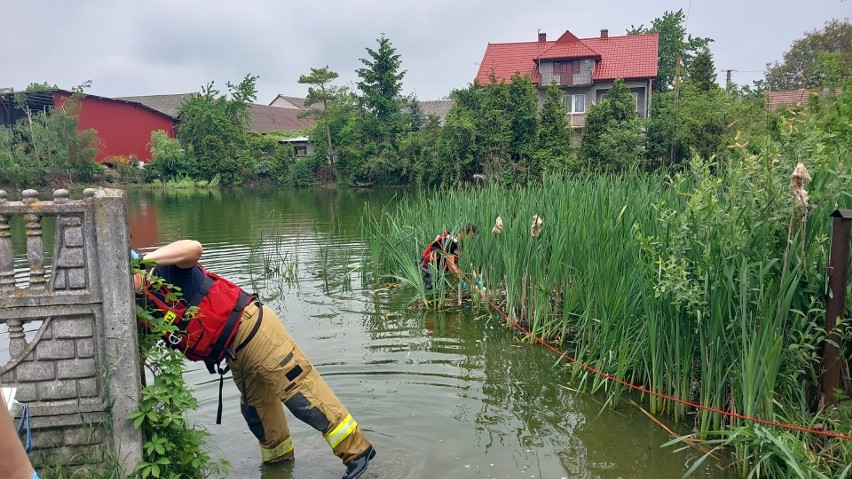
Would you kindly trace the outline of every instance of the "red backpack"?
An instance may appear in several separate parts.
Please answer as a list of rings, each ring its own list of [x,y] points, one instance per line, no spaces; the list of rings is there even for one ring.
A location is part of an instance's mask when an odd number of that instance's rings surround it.
[[[235,284],[199,266],[206,277],[194,298],[175,301],[167,301],[168,290],[165,286],[158,290],[151,290],[146,284],[146,296],[162,314],[163,320],[168,324],[177,325],[178,333],[164,335],[164,339],[171,345],[184,353],[187,358],[193,361],[205,361],[212,373],[212,366],[220,362],[229,354],[228,349],[238,329],[245,306],[255,298]],[[196,308],[190,317],[186,317],[188,308]]]

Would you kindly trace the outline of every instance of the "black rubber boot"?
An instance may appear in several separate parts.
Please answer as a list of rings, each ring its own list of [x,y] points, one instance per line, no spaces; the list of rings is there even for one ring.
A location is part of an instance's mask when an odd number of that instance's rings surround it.
[[[347,469],[342,479],[355,479],[359,477],[367,470],[370,459],[371,460],[375,457],[376,453],[375,449],[371,445],[367,450],[356,458],[346,463]]]

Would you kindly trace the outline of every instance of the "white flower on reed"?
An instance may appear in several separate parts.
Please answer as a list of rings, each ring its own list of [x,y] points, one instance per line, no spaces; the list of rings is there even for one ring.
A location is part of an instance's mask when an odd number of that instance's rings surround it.
[[[540,234],[543,227],[543,222],[541,218],[537,215],[533,215],[531,225],[531,235],[536,238]]]
[[[805,189],[806,184],[812,180],[806,168],[802,162],[798,162],[791,176],[790,186],[793,196],[795,205],[806,207],[808,204],[808,193]]]
[[[499,215],[496,219],[494,227],[492,229],[492,235],[496,235],[502,232],[503,228],[503,221],[502,219]]]

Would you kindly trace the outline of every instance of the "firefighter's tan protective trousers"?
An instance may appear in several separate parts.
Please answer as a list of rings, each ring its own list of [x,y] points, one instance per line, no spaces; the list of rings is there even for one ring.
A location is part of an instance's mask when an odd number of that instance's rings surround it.
[[[251,431],[259,439],[263,463],[292,459],[294,448],[281,402],[285,404],[294,416],[321,432],[335,455],[341,458],[344,464],[366,451],[370,444],[356,422],[295,343],[277,315],[269,307],[263,306],[261,323],[253,338],[228,361],[235,382],[241,393],[241,411]],[[259,308],[252,302],[243,312],[242,322],[230,348],[232,352],[246,340],[258,319]]]

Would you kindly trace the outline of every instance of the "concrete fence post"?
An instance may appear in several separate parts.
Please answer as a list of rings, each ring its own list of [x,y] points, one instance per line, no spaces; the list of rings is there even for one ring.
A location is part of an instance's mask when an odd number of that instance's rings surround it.
[[[100,328],[103,362],[108,367],[109,381],[108,393],[111,400],[113,438],[113,451],[119,455],[120,461],[128,473],[142,458],[141,444],[140,431],[136,430],[128,417],[129,413],[137,409],[139,404],[139,387],[126,387],[130,385],[141,385],[140,364],[134,301],[129,256],[129,240],[126,196],[123,190],[99,189],[93,193],[94,217],[97,245],[97,259],[104,312],[103,323]]]

